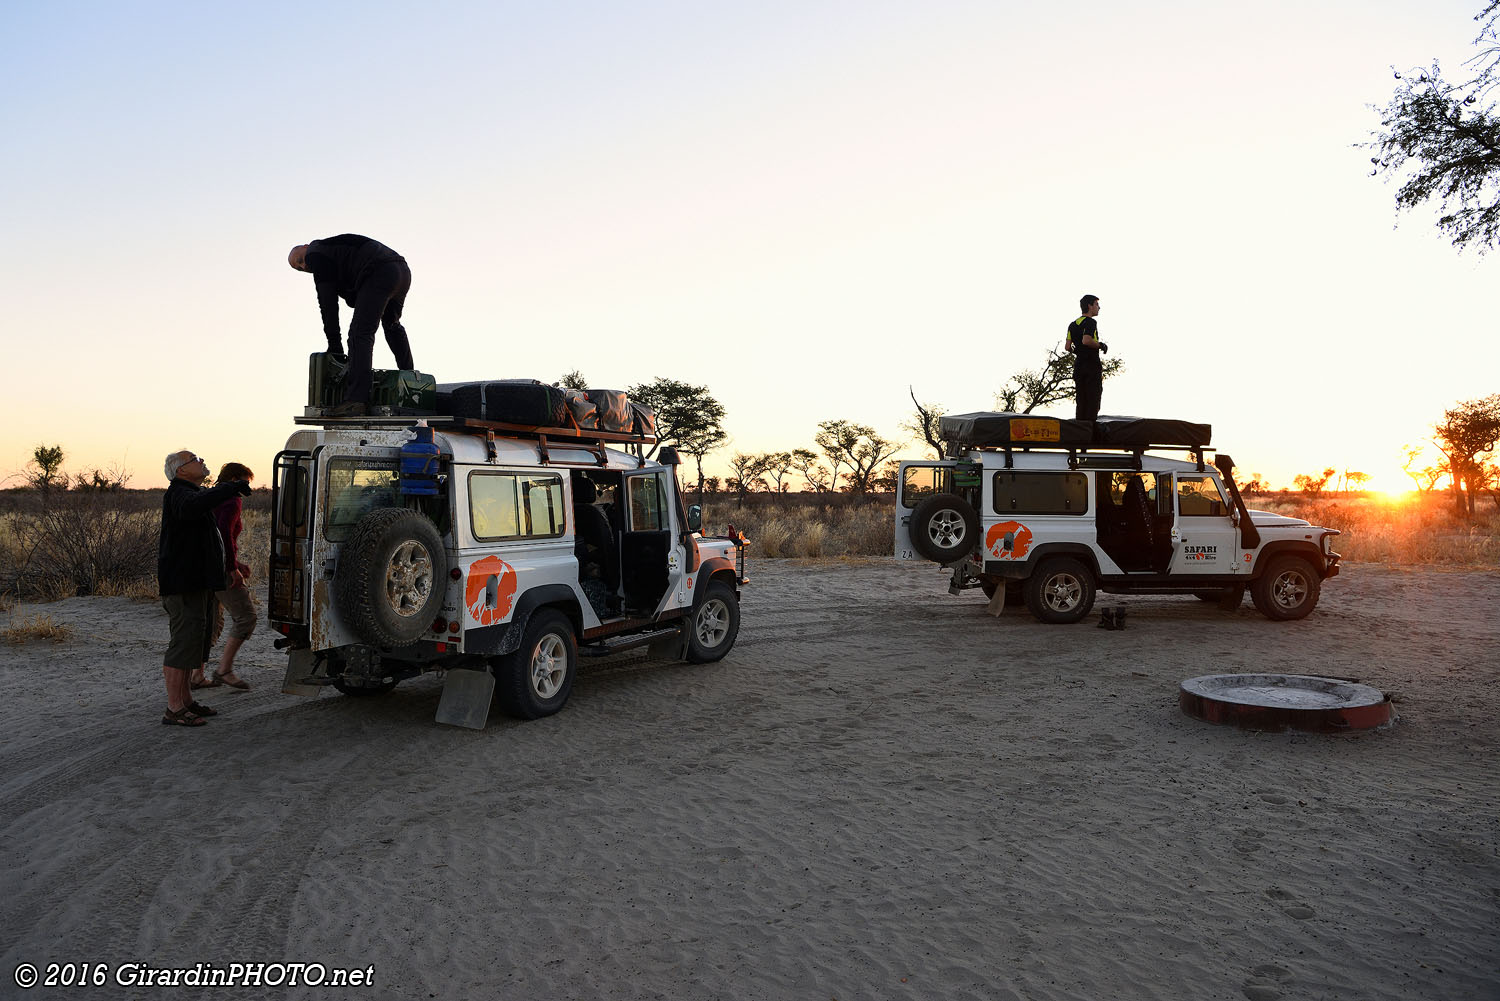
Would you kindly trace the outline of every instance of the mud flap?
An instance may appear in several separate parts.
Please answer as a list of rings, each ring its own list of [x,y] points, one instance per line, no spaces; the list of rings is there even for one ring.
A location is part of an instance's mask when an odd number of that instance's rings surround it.
[[[989,601],[985,609],[988,614],[995,617],[1000,617],[1004,609],[1006,597],[1006,586],[1003,579],[996,588],[994,594]]]
[[[321,694],[323,686],[303,683],[316,671],[315,655],[311,649],[297,649],[290,652],[287,669],[283,680],[282,693],[302,697],[316,697]]]
[[[1218,610],[1230,612],[1236,611],[1242,603],[1246,588],[1244,584],[1236,584],[1226,589],[1217,604]]]
[[[678,632],[653,641],[647,646],[647,656],[651,659],[684,660],[687,656],[687,630],[693,627],[693,613],[691,612],[683,621]]]
[[[485,728],[495,686],[495,677],[490,671],[454,668],[447,671],[444,685],[435,717],[437,723],[480,730]]]

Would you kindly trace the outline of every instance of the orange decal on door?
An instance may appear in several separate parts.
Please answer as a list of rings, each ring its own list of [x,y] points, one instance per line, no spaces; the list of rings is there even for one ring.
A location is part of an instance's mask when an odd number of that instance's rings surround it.
[[[470,566],[465,591],[466,605],[471,616],[475,618],[482,627],[498,623],[508,615],[513,605],[517,584],[517,575],[512,568],[497,556],[486,556],[476,561]],[[486,594],[491,576],[497,578],[496,597],[493,607],[487,607]]]
[[[998,523],[990,527],[986,534],[986,550],[991,557],[997,559],[1022,559],[1028,551],[1033,537],[1030,529],[1018,522],[1008,521]]]

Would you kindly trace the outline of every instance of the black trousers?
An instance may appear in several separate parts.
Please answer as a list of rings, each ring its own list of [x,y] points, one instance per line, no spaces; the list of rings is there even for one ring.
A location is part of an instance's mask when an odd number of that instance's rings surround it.
[[[1095,420],[1098,416],[1102,394],[1102,373],[1080,372],[1075,367],[1076,404],[1076,420]]]
[[[368,403],[370,398],[373,349],[376,329],[383,326],[386,341],[394,356],[397,369],[414,369],[414,364],[406,332],[400,321],[405,299],[411,284],[411,272],[406,263],[399,260],[389,262],[374,270],[358,288],[348,334],[349,367],[344,382],[344,401]]]

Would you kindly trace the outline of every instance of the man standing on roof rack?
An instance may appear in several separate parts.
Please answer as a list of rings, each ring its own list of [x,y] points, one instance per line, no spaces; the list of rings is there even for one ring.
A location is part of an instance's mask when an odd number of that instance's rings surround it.
[[[1067,351],[1074,354],[1074,373],[1076,410],[1075,417],[1079,420],[1095,420],[1098,416],[1102,393],[1102,368],[1100,354],[1108,351],[1108,346],[1098,339],[1096,318],[1100,310],[1100,299],[1094,295],[1084,295],[1080,301],[1081,316],[1068,325],[1065,345]]]
[[[372,356],[376,328],[383,325],[386,341],[395,357],[397,369],[409,370],[415,368],[405,330],[400,321],[405,299],[411,284],[411,273],[404,258],[387,246],[361,235],[345,234],[293,247],[287,259],[293,269],[313,274],[329,352],[343,357],[337,301],[340,296],[354,310],[349,327],[349,368],[345,378],[343,401],[329,412],[333,416],[358,416],[366,413],[371,391]]]

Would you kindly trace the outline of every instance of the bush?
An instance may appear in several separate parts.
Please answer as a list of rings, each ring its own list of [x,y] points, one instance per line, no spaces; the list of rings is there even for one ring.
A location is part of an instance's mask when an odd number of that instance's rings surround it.
[[[47,491],[33,494],[0,520],[0,590],[24,599],[52,600],[70,595],[92,595],[106,587],[120,593],[155,575],[159,519],[150,506],[150,499],[132,493]]]

